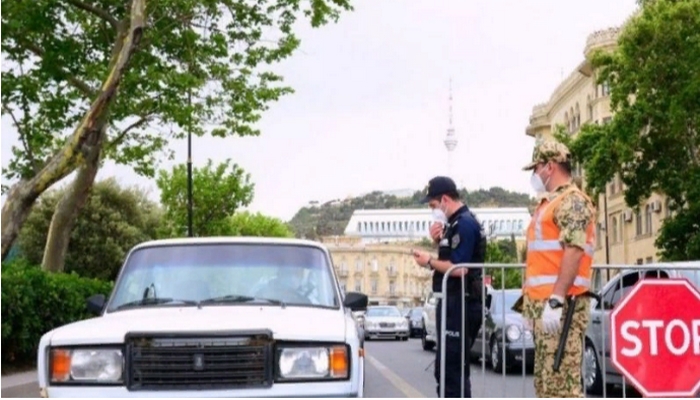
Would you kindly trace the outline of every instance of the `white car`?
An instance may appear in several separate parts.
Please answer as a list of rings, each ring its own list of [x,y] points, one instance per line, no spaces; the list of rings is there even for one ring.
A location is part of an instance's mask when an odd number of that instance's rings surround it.
[[[407,341],[409,337],[410,331],[407,319],[402,314],[396,306],[369,306],[365,314],[364,329],[365,340],[371,339],[390,338]]]
[[[327,249],[320,243],[305,240],[268,238],[189,238],[147,242],[134,247],[127,256],[109,299],[97,294],[88,300],[88,307],[100,316],[59,327],[42,336],[38,351],[38,383],[43,397],[364,397],[364,358],[359,331],[351,312],[366,309],[368,297],[359,293],[342,294]]]

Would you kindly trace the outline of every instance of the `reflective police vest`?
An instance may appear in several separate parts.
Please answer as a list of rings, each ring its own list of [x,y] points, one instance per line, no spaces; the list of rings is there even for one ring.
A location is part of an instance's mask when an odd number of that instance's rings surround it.
[[[541,203],[531,221],[527,231],[527,251],[524,293],[533,300],[541,300],[546,299],[553,293],[554,285],[558,277],[565,250],[559,240],[560,231],[554,220],[554,212],[566,195],[574,191],[580,191],[575,186],[566,190],[551,201]],[[594,251],[595,233],[594,219],[589,223],[586,233],[586,243],[583,256],[580,262],[578,273],[572,286],[568,291],[568,295],[577,295],[585,292],[590,289],[592,270],[592,262]]]

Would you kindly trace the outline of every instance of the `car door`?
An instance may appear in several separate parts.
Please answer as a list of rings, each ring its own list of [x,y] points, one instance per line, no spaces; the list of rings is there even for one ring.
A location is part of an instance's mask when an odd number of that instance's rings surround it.
[[[612,280],[605,288],[602,294],[602,301],[595,306],[591,312],[591,323],[589,337],[593,340],[598,356],[599,360],[605,359],[605,369],[606,373],[612,372],[619,374],[613,366],[611,362],[610,353],[611,344],[610,335],[610,313],[640,279],[640,275],[639,271],[629,271],[621,273]],[[604,367],[601,364],[601,373]]]

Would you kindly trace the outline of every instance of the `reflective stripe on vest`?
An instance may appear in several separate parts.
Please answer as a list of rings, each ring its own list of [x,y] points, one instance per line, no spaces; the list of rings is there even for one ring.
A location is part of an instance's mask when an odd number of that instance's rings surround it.
[[[548,238],[544,239],[543,228],[543,219],[548,216],[547,224],[551,224],[553,216],[549,211],[552,205],[558,205],[564,196],[577,189],[572,187],[555,198],[537,209],[527,233],[528,261],[526,267],[525,291],[537,298],[547,298],[550,294],[545,292],[551,291],[558,277],[555,269],[559,270],[564,249],[558,238],[552,230],[548,228]],[[569,292],[573,294],[579,293],[589,289],[591,285],[590,279],[585,277],[590,275],[592,260],[594,253],[595,232],[591,221],[586,231],[586,243],[583,248],[584,252],[579,271]]]

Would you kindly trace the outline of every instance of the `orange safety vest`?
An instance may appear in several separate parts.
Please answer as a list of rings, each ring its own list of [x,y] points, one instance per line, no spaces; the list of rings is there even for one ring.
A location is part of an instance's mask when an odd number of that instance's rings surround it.
[[[549,298],[553,292],[554,286],[559,274],[564,254],[564,248],[559,240],[560,230],[555,222],[554,213],[557,208],[566,195],[573,191],[578,191],[583,194],[577,187],[573,186],[550,201],[543,201],[538,207],[529,225],[527,232],[527,251],[524,294],[534,300],[543,300]],[[578,295],[587,291],[591,287],[592,266],[595,238],[595,219],[592,219],[586,231],[586,243],[583,256],[580,262],[578,273],[572,286],[568,291],[568,295]]]

